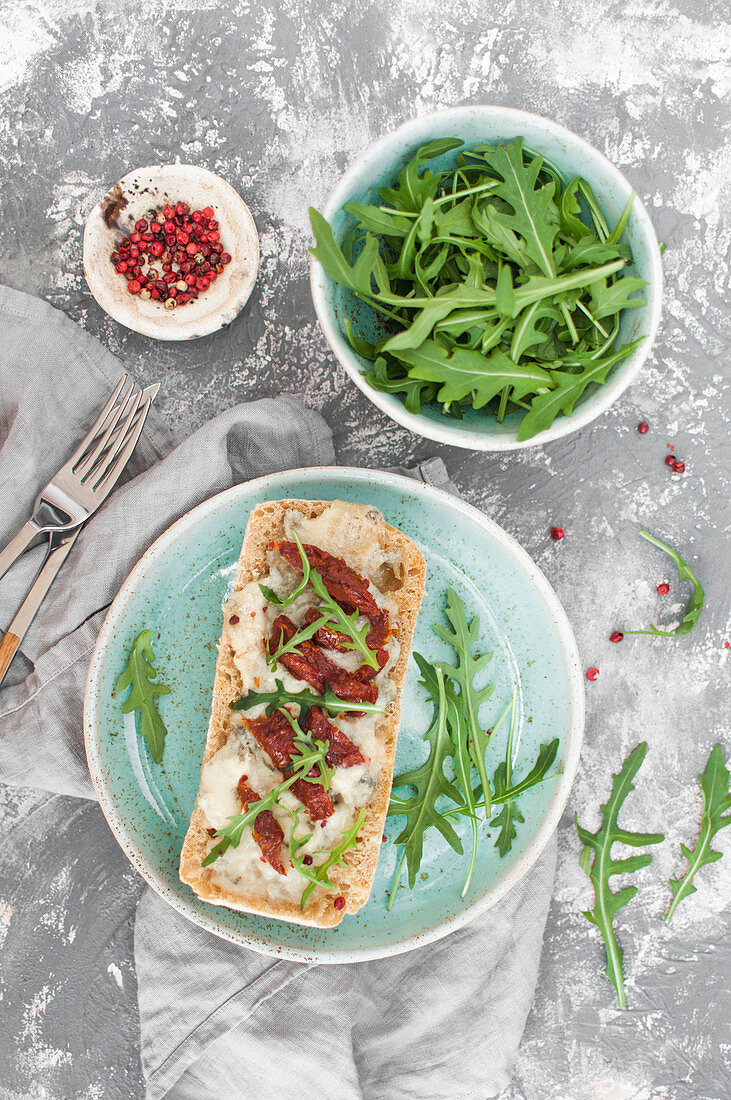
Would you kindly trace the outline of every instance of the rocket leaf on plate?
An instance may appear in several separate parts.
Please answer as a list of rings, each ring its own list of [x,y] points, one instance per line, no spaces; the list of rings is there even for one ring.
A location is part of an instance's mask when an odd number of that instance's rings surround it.
[[[447,726],[447,711],[444,678],[441,670],[437,669],[438,702],[432,723],[424,736],[430,747],[429,756],[421,765],[394,778],[393,788],[412,787],[415,792],[410,798],[391,794],[388,816],[405,815],[406,822],[395,843],[404,845],[404,851],[394,884],[389,905],[392,904],[404,859],[407,865],[409,886],[413,887],[423,854],[424,833],[432,826],[439,831],[455,852],[461,855],[463,851],[462,844],[451,823],[438,809],[436,804],[439,797],[446,797],[456,804],[461,802],[460,794],[444,772],[445,762],[453,754]]]
[[[355,703],[341,699],[330,692],[319,695],[309,689],[291,691],[285,688],[281,680],[275,678],[275,690],[267,692],[251,691],[231,704],[233,710],[249,710],[258,705],[265,705],[265,712],[269,717],[277,710],[288,704],[297,704],[300,708],[299,715],[305,718],[313,706],[324,708],[331,715],[357,710],[372,713],[382,713],[382,709],[374,704],[363,702]]]
[[[497,804],[503,804],[500,812],[490,821],[490,825],[500,829],[495,845],[502,858],[511,850],[513,841],[517,835],[516,825],[524,823],[524,817],[516,803],[520,794],[548,778],[547,773],[556,758],[559,745],[558,737],[540,746],[539,753],[535,763],[526,776],[516,784],[513,775],[513,742],[516,708],[516,700],[514,692],[511,713],[511,719],[504,760],[499,763],[493,776],[493,801]]]
[[[265,585],[259,584],[264,597],[276,606],[288,606],[309,584],[321,601],[317,608],[321,614],[319,624],[301,628],[288,644],[284,642],[282,637],[276,654],[270,656],[270,665],[274,670],[278,656],[294,650],[298,644],[311,638],[319,627],[329,620],[347,637],[343,644],[346,649],[360,652],[366,664],[378,671],[377,651],[370,648],[367,643],[367,637],[371,629],[371,624],[367,620],[360,628],[356,624],[361,615],[357,609],[348,614],[331,595],[318,571],[311,567],[299,535],[293,530],[292,536],[298,550],[304,577],[292,594],[284,599],[280,597]]]
[[[337,865],[345,865],[344,853],[357,846],[357,836],[367,815],[367,807],[363,807],[355,822],[344,834],[338,845],[333,849],[312,853],[313,862],[309,864],[305,863],[305,856],[298,854],[302,846],[310,839],[309,835],[295,839],[295,827],[291,828],[289,840],[289,853],[293,867],[310,882],[303,892],[299,907],[304,910],[308,900],[317,886],[323,886],[332,889],[334,885],[328,876],[331,869]],[[314,863],[314,857],[326,856],[322,863]],[[295,813],[295,825],[299,815]]]
[[[127,666],[117,679],[115,686],[115,693],[131,688],[129,695],[122,708],[124,714],[138,710],[140,718],[140,733],[147,743],[153,760],[159,764],[162,760],[165,738],[167,731],[155,705],[155,698],[170,694],[171,690],[168,686],[157,680],[158,673],[155,667],[155,657],[152,643],[153,635],[152,630],[143,630],[136,637],[130,650]]]
[[[447,593],[446,615],[450,626],[437,625],[434,629],[436,634],[454,649],[458,660],[453,664],[440,662],[440,669],[459,686],[459,701],[465,720],[471,756],[479,777],[482,794],[489,814],[491,791],[485,758],[490,739],[489,735],[482,727],[479,720],[480,706],[489,699],[495,689],[491,683],[478,688],[475,684],[475,678],[484,672],[492,657],[492,652],[481,653],[475,657],[474,650],[480,643],[480,620],[475,614],[469,621],[464,603],[456,592],[450,588]]]
[[[471,832],[471,848],[462,897],[467,895],[476,867],[481,825],[486,828],[494,803],[504,807],[492,824],[500,824],[501,831],[497,846],[502,857],[510,850],[515,833],[514,823],[525,820],[515,803],[521,794],[545,780],[558,752],[558,738],[541,746],[537,760],[528,773],[517,783],[513,777],[513,735],[516,718],[516,692],[490,730],[480,722],[480,710],[494,692],[491,684],[476,685],[491,658],[491,653],[474,653],[480,642],[480,626],[478,616],[469,616],[461,598],[451,588],[447,590],[446,615],[449,625],[437,624],[434,632],[456,652],[453,664],[443,658],[433,663],[417,653],[413,655],[421,673],[421,680],[435,709],[432,723],[424,738],[432,742],[429,757],[417,768],[394,779],[394,789],[407,785],[416,788],[415,797],[391,796],[388,816],[407,815],[406,824],[395,842],[405,847],[397,869],[388,906],[392,907],[405,861],[409,869],[409,887],[413,887],[424,849],[424,835],[431,826],[437,828],[458,854],[462,855],[462,846],[450,822],[454,816],[467,817]],[[512,718],[506,760],[496,769],[493,792],[487,777],[487,752],[509,712]]]

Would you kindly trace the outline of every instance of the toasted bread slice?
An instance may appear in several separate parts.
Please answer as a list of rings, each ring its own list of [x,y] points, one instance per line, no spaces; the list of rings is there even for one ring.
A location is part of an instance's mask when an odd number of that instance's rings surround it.
[[[239,874],[222,872],[223,859],[202,868],[201,863],[214,844],[210,834],[228,820],[211,820],[206,788],[209,764],[218,753],[235,754],[231,768],[237,767],[236,747],[243,727],[240,715],[231,704],[259,684],[259,677],[250,678],[244,655],[232,643],[225,623],[218,654],[211,715],[201,774],[201,786],[180,857],[180,877],[204,901],[238,910],[317,927],[332,927],[365,904],[372,889],[391,789],[402,692],[415,623],[425,585],[425,562],[416,545],[400,531],[387,523],[378,511],[363,505],[334,501],[287,500],[259,504],[249,516],[232,596],[226,606],[228,615],[237,598],[261,599],[257,581],[269,584],[274,551],[266,549],[270,543],[289,538],[294,527],[305,541],[339,557],[370,582],[374,597],[389,610],[393,638],[389,663],[376,680],[385,710],[369,723],[370,744],[376,744],[377,774],[369,775],[365,818],[357,837],[357,845],[344,853],[345,865],[335,866],[329,874],[334,889],[318,885],[303,909],[299,903],[306,881],[289,863],[286,840],[281,855],[288,868],[284,881],[259,857]],[[248,643],[263,652],[266,631],[256,626],[267,606],[250,611],[247,604],[246,623]],[[310,685],[295,682],[300,689]]]

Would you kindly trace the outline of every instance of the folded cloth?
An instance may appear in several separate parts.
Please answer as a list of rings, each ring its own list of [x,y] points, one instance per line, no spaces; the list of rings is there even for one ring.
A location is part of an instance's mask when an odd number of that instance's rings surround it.
[[[506,1086],[533,995],[555,864],[555,845],[550,846],[527,877],[490,911],[442,941],[394,958],[350,965],[322,966],[275,960],[220,940],[186,920],[147,888],[136,914],[135,949],[141,1028],[141,1051],[148,1100],[287,1100],[316,1094],[323,1100],[486,1100]],[[320,416],[289,396],[239,406],[222,413],[178,446],[153,409],[127,476],[81,534],[13,663],[14,680],[0,690],[0,781],[94,799],[83,750],[82,705],[88,660],[107,607],[130,568],[155,538],[185,511],[229,485],[276,470],[332,463],[334,455],[331,433]],[[0,286],[0,374],[3,384],[0,399],[0,545],[4,545],[27,517],[36,494],[92,420],[122,370],[117,361],[66,317],[40,301]],[[42,548],[28,553],[0,583],[0,623],[8,621],[38,565]],[[432,459],[410,474],[452,490],[442,460]]]

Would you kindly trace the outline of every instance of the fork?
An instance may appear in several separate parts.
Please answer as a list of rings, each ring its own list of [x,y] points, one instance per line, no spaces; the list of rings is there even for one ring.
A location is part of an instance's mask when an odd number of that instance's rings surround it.
[[[115,484],[137,443],[147,411],[159,388],[158,383],[142,391],[124,374],[91,429],[71,457],[37,496],[32,516],[0,554],[0,577],[29,546],[45,533],[61,533],[80,527],[103,502]]]
[[[0,577],[39,534],[48,533],[48,547],[44,561],[30,590],[0,643],[0,684],[3,679],[41,603],[73,546],[85,522],[111,492],[132,453],[144,426],[152,402],[160,386],[155,384],[141,391],[132,382],[120,399],[127,380],[126,374],[119,382],[91,430],[68,461],[36,498],[33,515],[0,556]]]

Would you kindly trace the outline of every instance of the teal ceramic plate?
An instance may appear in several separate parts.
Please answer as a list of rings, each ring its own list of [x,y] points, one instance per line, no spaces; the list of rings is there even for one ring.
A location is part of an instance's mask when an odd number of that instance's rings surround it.
[[[583,686],[575,639],[562,607],[545,578],[521,546],[482,513],[445,492],[400,476],[373,471],[332,467],[292,471],[261,478],[225,491],[188,513],[156,541],[125,581],[104,622],[91,663],[85,702],[85,740],[89,766],[102,808],[117,839],[133,865],[162,897],[192,921],[229,940],[264,953],[296,960],[330,963],[360,961],[403,952],[447,935],[493,905],[529,870],[558,824],[578,766],[583,730]],[[385,908],[399,853],[394,842],[404,819],[389,819],[371,899],[359,913],[328,931],[238,913],[200,901],[177,877],[179,853],[196,794],[207,727],[223,600],[232,585],[248,512],[259,502],[284,498],[343,499],[374,505],[418,544],[427,561],[427,585],[413,647],[429,657],[452,656],[432,627],[444,620],[445,589],[451,584],[480,618],[485,647],[493,652],[489,678],[496,688],[482,715],[489,727],[501,713],[517,681],[516,772],[534,760],[540,744],[558,736],[560,744],[555,768],[561,775],[527,792],[519,803],[525,818],[511,852],[502,860],[483,826],[476,872],[468,896],[461,900],[467,860],[456,856],[438,834],[427,834],[425,857],[414,890],[400,889],[390,912]],[[113,689],[135,635],[145,627],[155,630],[158,671],[173,692],[158,702],[168,733],[162,766],[154,765]],[[412,659],[403,695],[396,773],[422,760],[429,713]],[[505,750],[504,730],[490,748],[492,770]]]

